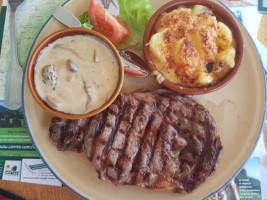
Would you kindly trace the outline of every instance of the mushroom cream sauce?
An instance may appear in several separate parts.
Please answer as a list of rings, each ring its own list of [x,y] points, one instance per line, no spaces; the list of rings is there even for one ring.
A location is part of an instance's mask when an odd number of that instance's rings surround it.
[[[102,106],[113,94],[117,86],[119,77],[119,64],[111,48],[99,39],[94,36],[86,35],[76,35],[72,36],[68,36],[58,39],[42,50],[38,58],[35,68],[35,76],[34,78],[37,91],[40,97],[49,105],[56,110],[72,114],[81,114],[90,112]]]

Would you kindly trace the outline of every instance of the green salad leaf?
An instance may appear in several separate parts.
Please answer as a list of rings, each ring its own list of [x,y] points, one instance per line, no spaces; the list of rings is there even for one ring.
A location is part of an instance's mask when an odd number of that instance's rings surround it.
[[[117,0],[119,7],[119,16],[127,25],[131,32],[129,35],[124,38],[123,39],[116,47],[119,49],[125,49],[131,46],[140,49],[142,48],[143,35],[148,22],[154,12],[152,8],[151,4],[149,0]]]
[[[94,27],[90,24],[90,20],[88,16],[88,11],[84,11],[86,12],[83,12],[83,14],[79,16],[80,20],[80,21],[82,25],[81,27],[89,29],[91,29]]]

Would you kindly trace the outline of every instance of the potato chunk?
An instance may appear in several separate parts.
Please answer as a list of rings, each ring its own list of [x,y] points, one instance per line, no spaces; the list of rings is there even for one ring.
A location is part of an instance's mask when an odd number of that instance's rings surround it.
[[[211,15],[213,14],[212,10],[205,6],[200,5],[197,5],[193,6],[192,10],[192,14],[196,16],[204,13],[207,13]]]
[[[210,84],[213,80],[213,77],[209,74],[204,72],[200,72],[199,75],[198,79],[199,80],[195,81],[199,83],[199,85],[206,85]]]
[[[170,34],[171,34],[170,29],[164,29],[163,31],[156,33],[152,36],[149,42],[149,49],[153,56],[157,59],[162,62],[166,62],[166,60],[169,56],[168,47],[168,42]]]
[[[198,53],[189,39],[185,37],[185,38],[182,39],[178,41],[175,41],[172,48],[172,57],[174,61],[177,65],[181,65],[198,66],[203,65],[201,61]]]
[[[217,26],[218,31],[216,40],[219,47],[222,47],[220,48],[225,49],[231,46],[232,44],[233,39],[232,38],[232,33],[230,29],[223,23],[218,21]]]
[[[158,20],[156,22],[155,27],[155,31],[158,32],[159,32],[166,28],[179,27],[184,28],[188,28],[188,26],[192,24],[196,21],[196,16],[195,18],[192,14],[191,16],[191,11],[190,9],[182,8],[171,11],[170,13],[166,13],[162,14]]]
[[[217,62],[218,63],[225,64],[229,66],[231,68],[233,68],[235,65],[235,55],[236,53],[234,48],[232,47],[230,47],[217,54],[216,58]]]

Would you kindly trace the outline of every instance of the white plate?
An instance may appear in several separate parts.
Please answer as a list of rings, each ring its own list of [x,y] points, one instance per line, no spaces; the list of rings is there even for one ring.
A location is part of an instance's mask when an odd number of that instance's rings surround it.
[[[96,172],[84,153],[64,152],[59,152],[49,139],[49,128],[51,116],[44,111],[34,100],[29,90],[26,76],[24,80],[23,103],[25,111],[25,118],[28,128],[30,134],[38,152],[44,161],[60,180],[71,189],[82,196],[89,199],[128,200],[144,199],[148,200],[161,199],[201,199],[209,196],[225,185],[240,169],[249,157],[253,150],[260,134],[264,118],[266,94],[265,89],[265,79],[260,59],[254,44],[245,29],[238,23],[242,32],[244,43],[244,57],[240,68],[237,74],[231,82],[221,89],[215,92],[205,95],[195,96],[195,98],[205,105],[214,117],[218,128],[218,133],[222,139],[223,150],[221,158],[214,174],[190,194],[179,194],[168,191],[155,191],[134,186],[116,186],[110,183],[99,180]],[[145,85],[150,88],[154,88],[158,87],[154,80],[150,78],[144,79],[137,79],[126,77],[123,90],[132,90],[136,88],[141,88]],[[41,31],[34,44],[33,48],[45,37],[59,29],[66,28],[54,19],[50,18]],[[71,0],[65,4],[65,7],[77,16],[87,9],[90,2],[87,0]],[[154,11],[168,0],[161,1],[151,0]]]

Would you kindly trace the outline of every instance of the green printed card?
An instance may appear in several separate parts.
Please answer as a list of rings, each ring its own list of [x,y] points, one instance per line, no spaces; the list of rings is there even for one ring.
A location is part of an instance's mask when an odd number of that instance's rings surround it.
[[[10,111],[0,106],[0,157],[23,157],[21,158],[28,157],[32,157],[37,158],[39,157],[35,149],[27,130],[24,120],[23,113],[18,111]]]

